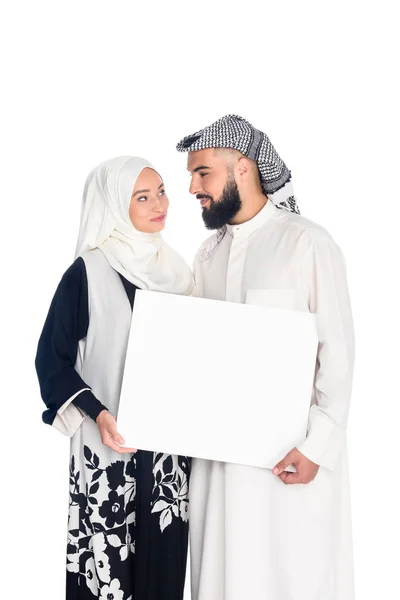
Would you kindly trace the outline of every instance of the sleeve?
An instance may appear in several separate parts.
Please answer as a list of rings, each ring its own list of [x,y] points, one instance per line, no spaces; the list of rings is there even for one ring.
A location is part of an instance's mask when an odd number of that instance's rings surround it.
[[[311,406],[306,440],[298,448],[306,457],[317,464],[330,470],[334,470],[343,445],[347,424],[352,384],[354,360],[354,337],[352,313],[347,282],[344,258],[338,246],[330,239],[323,238],[312,245],[305,258],[303,276],[307,286],[310,312],[316,313],[319,340],[314,390],[314,402]]]
[[[79,341],[86,337],[89,321],[87,279],[85,265],[82,258],[78,258],[63,276],[54,296],[39,340],[35,363],[42,397],[47,407],[43,415],[43,421],[54,426],[67,435],[72,436],[87,415],[95,419],[101,411],[106,408],[94,395],[75,369]]]
[[[203,293],[202,285],[202,281],[200,269],[200,265],[198,255],[199,257],[199,252],[197,252],[193,260],[192,265],[192,269],[194,281],[194,287],[191,296],[196,297],[202,297]]]
[[[203,274],[204,270],[203,261],[209,257],[216,246],[218,238],[217,234],[213,234],[202,243],[196,252],[192,262],[192,270],[194,281],[194,288],[191,295],[195,297],[204,297],[204,276]]]

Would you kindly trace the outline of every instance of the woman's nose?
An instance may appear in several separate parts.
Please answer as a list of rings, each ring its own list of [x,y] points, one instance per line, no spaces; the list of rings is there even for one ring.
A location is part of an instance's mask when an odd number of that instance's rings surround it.
[[[163,203],[161,198],[157,198],[156,201],[155,205],[154,207],[157,212],[164,212],[164,208]]]

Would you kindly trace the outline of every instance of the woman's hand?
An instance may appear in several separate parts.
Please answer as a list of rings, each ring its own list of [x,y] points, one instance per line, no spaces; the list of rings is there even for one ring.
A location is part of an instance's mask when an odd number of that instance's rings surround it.
[[[116,419],[108,410],[102,410],[99,414],[96,420],[100,433],[102,443],[118,453],[130,453],[138,451],[132,448],[125,448],[120,445],[125,443],[125,442],[122,436],[118,433]]]

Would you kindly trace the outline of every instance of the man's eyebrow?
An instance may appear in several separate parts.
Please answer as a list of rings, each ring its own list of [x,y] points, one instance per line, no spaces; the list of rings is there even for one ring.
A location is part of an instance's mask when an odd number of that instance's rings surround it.
[[[201,170],[207,169],[211,169],[211,167],[205,166],[204,165],[196,167],[193,171],[193,173],[195,173]]]
[[[135,195],[145,193],[150,193],[151,190],[147,189],[141,189],[143,190],[139,190],[134,193],[133,196],[137,196]],[[164,183],[161,183],[158,188],[159,189],[163,187],[164,187]]]

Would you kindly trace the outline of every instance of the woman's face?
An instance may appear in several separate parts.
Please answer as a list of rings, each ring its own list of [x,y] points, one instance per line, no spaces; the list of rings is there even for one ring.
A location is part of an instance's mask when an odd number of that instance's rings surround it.
[[[159,232],[164,228],[169,204],[169,201],[165,191],[163,181],[157,172],[150,168],[145,168],[141,172],[136,182],[131,198],[129,216],[135,228],[142,232],[149,233]]]

